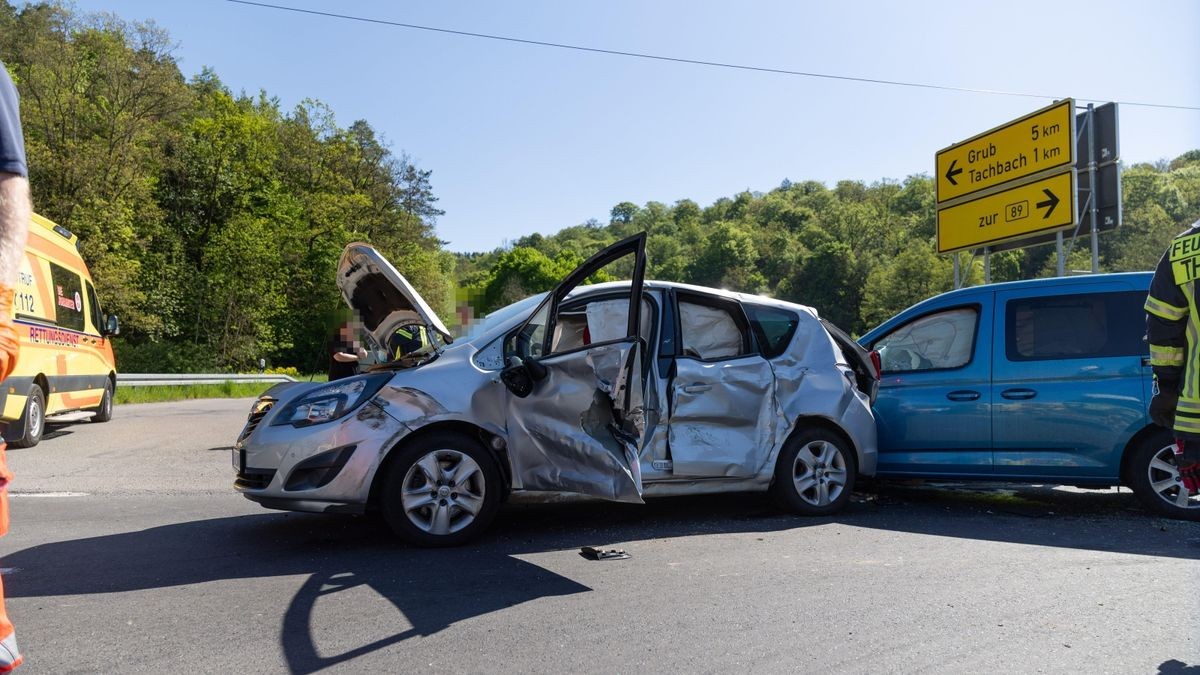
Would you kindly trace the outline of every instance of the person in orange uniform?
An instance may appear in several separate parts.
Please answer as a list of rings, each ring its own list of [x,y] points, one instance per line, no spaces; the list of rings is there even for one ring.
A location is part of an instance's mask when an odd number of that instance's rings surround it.
[[[19,348],[18,337],[12,318],[13,290],[25,246],[32,210],[23,138],[20,125],[17,93],[5,66],[0,61],[0,380],[7,379],[16,364]],[[23,662],[18,648],[13,625],[9,619],[3,603],[3,586],[0,582],[0,672],[11,671]],[[8,487],[14,477],[6,463],[4,442],[0,439],[0,537],[9,530]]]

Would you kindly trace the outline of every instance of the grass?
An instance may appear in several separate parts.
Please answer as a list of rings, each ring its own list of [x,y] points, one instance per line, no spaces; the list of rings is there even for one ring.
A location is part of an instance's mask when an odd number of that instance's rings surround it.
[[[205,398],[247,398],[256,397],[271,387],[274,383],[245,383],[226,382],[218,384],[175,385],[147,386],[123,386],[117,388],[114,401],[116,404],[165,402]],[[314,381],[324,381],[326,376],[322,374],[313,378]],[[306,376],[302,381],[309,381]]]

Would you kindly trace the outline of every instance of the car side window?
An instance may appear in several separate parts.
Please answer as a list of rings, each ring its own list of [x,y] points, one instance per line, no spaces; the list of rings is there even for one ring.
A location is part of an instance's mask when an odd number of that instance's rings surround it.
[[[744,318],[739,319],[740,312],[736,304],[714,301],[708,302],[698,299],[694,300],[680,296],[678,301],[679,321],[681,336],[681,352],[683,356],[709,360],[731,358],[752,353]]]
[[[550,353],[557,354],[587,347],[591,345],[625,339],[628,328],[629,299],[627,294],[622,297],[610,296],[582,303],[576,302],[563,305],[555,321]],[[654,314],[651,304],[644,296],[639,316],[640,322],[639,335],[649,343]]]
[[[1037,297],[1011,300],[1006,303],[1006,356],[1011,361],[1027,361],[1145,355],[1148,349],[1142,338],[1145,330],[1142,319],[1145,294],[1137,292],[1113,292]]]
[[[884,373],[890,373],[959,368],[968,364],[972,357],[979,312],[976,307],[962,307],[926,315],[904,325],[875,342],[874,349],[880,353]]]
[[[761,354],[767,358],[775,358],[782,354],[794,335],[800,318],[792,311],[779,308],[747,303],[742,303],[760,346]]]

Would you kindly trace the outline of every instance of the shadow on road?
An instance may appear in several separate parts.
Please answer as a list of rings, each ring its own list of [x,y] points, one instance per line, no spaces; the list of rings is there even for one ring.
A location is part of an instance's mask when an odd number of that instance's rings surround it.
[[[1005,490],[1000,492],[884,487],[861,495],[837,518],[800,518],[775,512],[761,495],[724,495],[653,500],[645,506],[596,502],[506,506],[488,535],[475,545],[454,549],[426,550],[407,548],[394,540],[372,519],[271,512],[166,525],[138,531],[37,545],[4,557],[4,565],[24,570],[6,583],[10,597],[37,597],[133,591],[214,581],[309,575],[284,614],[280,639],[288,667],[294,672],[313,672],[418,636],[431,635],[455,623],[541,598],[590,592],[589,587],[516,557],[523,554],[621,543],[637,558],[636,541],[741,532],[771,533],[829,524],[951,537],[1144,555],[1200,559],[1200,525],[1159,520],[1134,510],[1130,495]],[[392,603],[412,624],[392,635],[341,654],[324,656],[317,649],[320,628],[312,613],[319,598],[365,585]],[[610,564],[580,560],[579,564]]]

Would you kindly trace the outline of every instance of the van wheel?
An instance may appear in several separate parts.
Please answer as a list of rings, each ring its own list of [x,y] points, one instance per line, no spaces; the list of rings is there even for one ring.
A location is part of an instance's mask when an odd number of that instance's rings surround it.
[[[95,411],[90,422],[99,423],[109,422],[112,418],[113,398],[113,387],[111,379],[106,380],[104,391],[100,405],[90,410]]]
[[[1174,440],[1168,432],[1153,435],[1141,443],[1133,452],[1128,469],[1128,482],[1138,499],[1150,510],[1169,517],[1200,522],[1200,495],[1189,495],[1180,482],[1174,451]]]
[[[15,448],[27,448],[35,446],[40,442],[44,431],[45,423],[45,395],[40,385],[34,384],[30,389],[20,423],[25,432],[22,437],[13,441],[10,445]]]
[[[786,510],[804,515],[821,516],[836,513],[845,507],[853,490],[857,469],[855,452],[850,444],[837,434],[822,428],[813,428],[794,435],[785,444],[780,452],[770,493],[777,504]]]
[[[390,465],[381,496],[380,505],[384,518],[395,534],[410,543],[425,547],[440,547],[460,545],[478,536],[489,526],[498,510],[502,489],[500,472],[493,458],[479,442],[467,435],[450,432],[431,433],[396,451],[400,453]]]

